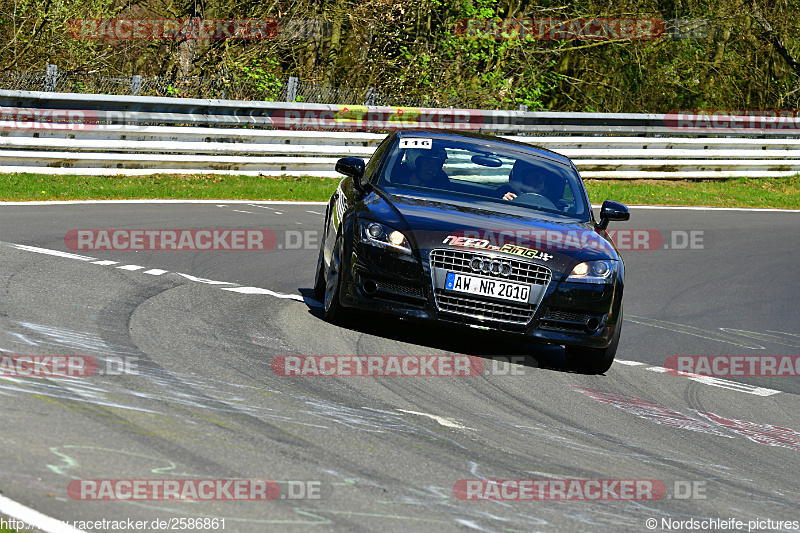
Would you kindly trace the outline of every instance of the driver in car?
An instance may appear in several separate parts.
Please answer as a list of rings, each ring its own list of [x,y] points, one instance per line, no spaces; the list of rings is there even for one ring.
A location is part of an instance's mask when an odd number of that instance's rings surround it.
[[[407,178],[407,183],[412,185],[444,189],[448,188],[450,184],[449,178],[442,168],[447,158],[447,153],[443,148],[439,147],[428,149],[408,149],[406,156],[406,164],[411,171]]]
[[[518,195],[531,193],[541,195],[546,197],[546,187],[545,178],[537,168],[532,164],[522,160],[517,160],[512,168],[509,178],[508,184],[499,187],[496,192],[502,199],[510,201],[520,196]]]

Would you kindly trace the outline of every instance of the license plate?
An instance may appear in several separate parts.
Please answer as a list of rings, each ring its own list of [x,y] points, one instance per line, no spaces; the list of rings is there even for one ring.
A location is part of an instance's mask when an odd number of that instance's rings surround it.
[[[464,293],[486,296],[523,303],[528,303],[530,294],[530,285],[508,282],[492,278],[473,276],[450,272],[446,275],[446,282],[445,287],[447,290]]]

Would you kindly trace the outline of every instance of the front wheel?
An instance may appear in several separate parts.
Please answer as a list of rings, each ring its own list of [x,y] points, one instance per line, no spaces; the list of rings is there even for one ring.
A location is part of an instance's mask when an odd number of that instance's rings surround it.
[[[622,309],[620,309],[620,313],[610,345],[605,348],[590,348],[575,346],[566,346],[565,349],[567,364],[570,368],[578,372],[590,374],[603,374],[609,370],[613,363],[619,342],[621,332],[622,318]]]
[[[341,286],[342,260],[343,254],[343,241],[340,235],[337,239],[325,279],[324,300],[323,298],[325,320],[332,323],[340,322],[346,312],[340,302]]]

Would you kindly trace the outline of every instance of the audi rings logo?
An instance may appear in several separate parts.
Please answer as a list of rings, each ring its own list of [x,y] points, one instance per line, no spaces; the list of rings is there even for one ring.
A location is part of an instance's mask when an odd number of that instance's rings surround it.
[[[471,260],[470,265],[471,269],[475,272],[486,274],[490,274],[499,275],[507,277],[511,272],[512,268],[510,263],[501,260],[476,257]]]

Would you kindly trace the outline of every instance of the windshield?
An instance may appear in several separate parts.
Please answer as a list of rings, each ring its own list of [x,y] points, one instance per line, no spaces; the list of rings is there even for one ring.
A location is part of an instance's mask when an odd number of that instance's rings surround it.
[[[458,196],[464,200],[477,198],[510,207],[518,207],[581,219],[588,219],[588,210],[578,175],[572,168],[537,157],[535,153],[527,153],[492,142],[451,140],[420,136],[399,138],[393,147],[378,181],[379,186],[391,193],[423,195],[434,193]]]

